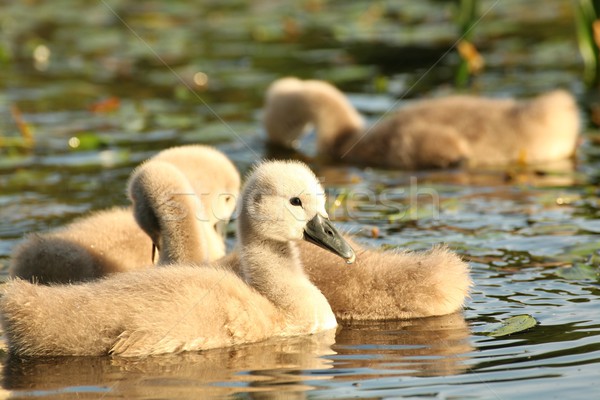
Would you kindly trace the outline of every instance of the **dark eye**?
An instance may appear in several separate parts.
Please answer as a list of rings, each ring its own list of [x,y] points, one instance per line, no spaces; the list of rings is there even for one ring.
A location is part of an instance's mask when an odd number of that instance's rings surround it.
[[[294,197],[290,199],[290,204],[294,206],[302,206],[302,202],[301,199],[297,197]]]

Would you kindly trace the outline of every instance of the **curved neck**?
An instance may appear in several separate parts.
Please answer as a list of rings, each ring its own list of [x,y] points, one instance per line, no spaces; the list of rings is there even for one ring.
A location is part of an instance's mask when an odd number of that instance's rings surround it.
[[[266,129],[271,141],[289,147],[294,146],[298,138],[305,134],[307,125],[313,125],[317,133],[317,146],[319,153],[331,155],[336,158],[344,154],[347,148],[353,144],[364,128],[364,121],[342,92],[333,86],[326,82],[314,80],[303,81],[296,78],[283,78],[273,83],[268,92],[264,120]]]
[[[314,290],[318,291],[307,278],[302,267],[296,245],[292,242],[282,242],[262,237],[254,228],[242,211],[240,216],[238,230],[240,234],[239,240],[241,252],[241,269],[240,274],[247,283],[276,305],[284,309],[291,310],[305,307],[304,299]]]
[[[153,161],[144,164],[135,171],[130,181],[129,191],[133,204],[135,218],[139,225],[150,237],[159,250],[159,265],[180,262],[205,262],[207,253],[206,242],[202,236],[206,230],[207,220],[204,216],[201,202],[188,181],[179,170],[170,164],[160,161]]]
[[[313,285],[305,274],[300,262],[298,250],[293,242],[278,242],[270,240],[241,241],[241,276],[247,283],[284,313],[288,322],[285,330],[291,334],[313,332],[334,328],[337,324],[335,316],[327,300],[317,287]]]
[[[203,225],[197,220],[202,218],[201,205],[194,192],[175,192],[163,194],[165,202],[157,206],[158,221],[160,226],[159,243],[159,265],[184,262],[191,262],[202,263],[208,261],[206,243],[201,232]]]
[[[305,86],[307,98],[311,106],[312,121],[315,126],[317,133],[317,147],[320,152],[336,155],[339,151],[343,155],[348,142],[350,142],[360,134],[364,128],[364,120],[343,94],[336,88],[326,83],[318,81],[306,81]]]

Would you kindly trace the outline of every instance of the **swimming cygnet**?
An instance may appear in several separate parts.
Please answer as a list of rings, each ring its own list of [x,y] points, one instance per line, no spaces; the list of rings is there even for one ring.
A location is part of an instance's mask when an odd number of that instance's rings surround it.
[[[335,268],[340,261],[326,252],[303,243],[299,244],[299,255],[306,272],[310,279],[326,297],[338,321],[387,320],[418,318],[446,315],[461,310],[473,284],[469,270],[469,265],[456,254],[444,246],[436,246],[426,251],[383,251],[366,248],[352,240],[347,234],[343,236],[354,250],[357,256],[356,265],[351,268]],[[238,273],[241,266],[238,253],[234,251],[220,260],[221,264]]]
[[[103,355],[139,356],[223,347],[259,341],[272,336],[294,336],[332,329],[338,324],[324,296],[305,276],[295,243],[304,239],[323,247],[352,263],[355,258],[354,252],[328,221],[323,189],[311,171],[303,164],[295,162],[270,162],[259,165],[248,178],[241,199],[238,226],[241,266],[241,274],[237,275],[216,265],[203,267],[187,265],[172,265],[167,268],[154,268],[113,275],[101,280],[75,285],[44,286],[32,284],[23,280],[13,280],[3,285],[0,306],[3,325],[11,353],[22,356],[67,355]]]
[[[359,255],[356,268],[334,268],[339,261],[336,257],[300,242],[300,256],[310,279],[325,295],[338,319],[349,320],[414,318],[448,314],[461,309],[467,296],[471,283],[468,265],[454,253],[443,247],[436,247],[426,252],[407,252],[381,251],[365,248],[354,242],[353,247]],[[204,262],[207,243],[202,239],[211,233],[202,230],[203,224],[192,218],[180,218],[184,216],[196,216],[198,212],[197,198],[190,196],[177,196],[175,200],[161,201],[161,193],[183,193],[190,190],[182,171],[167,167],[160,160],[150,160],[139,167],[132,175],[129,186],[137,221],[160,249],[158,265]],[[133,217],[109,211],[85,220],[81,227],[69,231],[92,237],[102,236],[105,249],[117,248],[119,253],[110,253],[113,264],[107,264],[107,257],[96,259],[99,271],[121,271],[119,260],[126,260],[138,269],[149,267],[151,242],[147,237],[140,238],[139,229],[129,229],[137,235],[111,235],[111,231],[126,232],[129,224],[135,224]],[[65,257],[75,250],[71,264],[74,268],[67,269],[60,265],[61,257],[36,264],[32,258],[30,270],[35,277],[61,273],[62,282],[73,281],[89,268],[89,261],[95,253],[69,241],[60,242],[54,238],[53,249],[58,254],[62,248]],[[219,262],[237,273],[241,270],[239,251],[235,250]],[[107,221],[97,224],[98,230],[87,232],[84,228],[93,229],[90,224],[96,218],[102,222],[103,216]],[[130,249],[118,241],[125,240]],[[195,230],[193,224],[200,225]]]
[[[318,152],[334,160],[365,165],[405,169],[450,167],[465,163],[470,166],[502,165],[515,162],[533,164],[569,158],[573,155],[578,141],[579,125],[578,109],[572,95],[563,90],[554,90],[530,100],[496,99],[465,95],[423,100],[394,112],[391,116],[367,128],[363,119],[340,91],[327,82],[289,77],[276,80],[267,90],[264,123],[270,142],[292,148],[309,125],[313,125],[316,131]]]
[[[165,202],[157,201],[161,187],[177,187],[162,192],[184,193],[190,190],[182,175],[190,176],[190,168],[184,168],[179,173],[170,168],[161,168],[162,162],[153,159],[146,162],[133,173],[129,184],[130,196],[134,198],[134,212],[144,231],[152,237],[152,241],[138,228],[130,210],[112,210],[101,212],[70,225],[63,232],[72,234],[71,240],[42,236],[46,243],[50,243],[53,257],[35,260],[41,250],[34,246],[33,236],[19,254],[21,260],[13,260],[13,265],[27,265],[30,276],[43,277],[47,282],[51,276],[54,282],[63,282],[87,280],[109,273],[150,267],[151,242],[160,248],[158,264],[183,263],[204,263],[208,244],[202,239],[212,234],[199,228],[179,228],[194,222],[205,225],[195,219],[180,219],[181,216],[198,216],[197,197],[184,195]],[[414,318],[448,314],[461,309],[467,296],[471,282],[468,265],[454,253],[443,247],[436,247],[426,252],[405,252],[381,251],[365,248],[356,243],[352,245],[360,256],[356,268],[334,269],[339,260],[326,252],[300,243],[300,255],[309,277],[325,295],[338,319],[349,320]],[[241,268],[237,249],[219,262],[238,273]],[[202,151],[197,151],[197,159],[190,163],[195,174],[204,167],[200,165]],[[215,170],[210,176],[217,182],[223,176]],[[93,247],[99,244],[105,252],[99,257]],[[235,181],[240,182],[234,167],[226,176],[236,176]],[[239,193],[239,189],[232,184],[227,192]],[[173,209],[167,215],[165,211],[169,206]],[[200,197],[204,201],[212,196]],[[162,214],[162,223],[157,219]],[[183,200],[176,203],[171,200]],[[68,258],[69,262],[61,265]]]
[[[31,234],[13,250],[9,275],[41,283],[64,283],[91,280],[111,273],[133,270],[147,266],[152,260],[152,242],[136,222],[131,208],[116,207],[91,214],[61,228],[45,233]],[[150,159],[166,162],[178,168],[186,176],[188,183],[175,189],[174,184],[181,183],[182,179],[163,183],[171,186],[173,197],[167,200],[173,203],[180,201],[192,201],[192,196],[200,199],[200,208],[191,209],[187,217],[197,219],[202,231],[204,253],[199,261],[213,261],[225,255],[225,245],[219,225],[228,220],[235,207],[235,200],[239,192],[240,178],[236,168],[224,154],[211,147],[200,145],[188,145],[163,150]],[[160,240],[151,232],[147,232],[157,245]],[[142,198],[137,198],[140,205],[145,204]]]
[[[347,320],[390,319],[425,317],[448,314],[461,309],[468,294],[471,284],[468,265],[455,254],[444,247],[436,247],[426,252],[386,252],[363,248],[346,237],[358,255],[356,268],[338,268],[339,260],[336,256],[309,244],[299,243],[299,255],[310,279],[324,294],[338,319]],[[195,220],[179,222],[177,215],[193,214],[195,205],[189,201],[180,203],[173,209],[169,203],[153,200],[158,198],[167,183],[181,180],[178,170],[163,167],[159,161],[151,161],[142,166],[131,176],[130,191],[132,196],[147,199],[144,206],[140,206],[134,201],[137,218],[146,232],[153,232],[152,236],[160,237],[166,244],[161,246],[159,265],[174,263],[201,263],[199,247],[192,244],[202,241],[202,234],[193,227]],[[243,269],[239,249],[233,252],[219,262],[242,276]]]

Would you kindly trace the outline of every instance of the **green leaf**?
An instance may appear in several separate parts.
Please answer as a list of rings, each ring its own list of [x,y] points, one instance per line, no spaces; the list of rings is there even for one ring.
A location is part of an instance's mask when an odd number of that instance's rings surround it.
[[[96,150],[107,145],[106,141],[96,133],[92,132],[83,132],[71,138],[68,141],[68,145],[72,150],[81,151],[85,151]]]
[[[590,85],[594,84],[598,78],[598,48],[595,42],[592,25],[597,17],[597,12],[591,0],[580,0],[578,4],[575,8],[575,25],[579,48],[584,64],[584,74],[586,82]]]
[[[600,272],[597,267],[590,265],[579,263],[577,263],[572,266],[568,267],[563,267],[558,270],[556,274],[560,277],[569,280],[596,280],[600,277]]]
[[[457,24],[459,28],[459,31],[463,39],[469,40],[473,35],[473,29],[479,21],[478,16],[478,1],[474,0],[460,0],[457,12]]]
[[[510,317],[506,319],[502,322],[502,326],[490,332],[485,333],[489,336],[496,337],[500,337],[505,336],[524,331],[533,327],[537,325],[537,320],[533,317],[524,313],[523,315],[519,315]]]

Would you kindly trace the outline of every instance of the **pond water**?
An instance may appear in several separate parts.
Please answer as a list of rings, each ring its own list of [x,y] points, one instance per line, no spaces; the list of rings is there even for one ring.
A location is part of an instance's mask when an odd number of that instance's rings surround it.
[[[282,4],[274,1],[180,1],[168,2],[109,0],[94,2],[57,0],[52,2],[0,2],[0,264],[4,280],[12,247],[28,232],[50,230],[93,210],[127,202],[123,189],[131,168],[161,149],[185,143],[211,143],[225,152],[243,172],[260,157],[280,156],[264,146],[260,115],[264,90],[277,76],[294,75],[330,80],[342,88],[365,115],[374,118],[413,99],[452,93],[458,59],[454,51],[446,52],[457,41],[454,1],[391,2],[306,0]],[[291,154],[308,161],[323,179],[332,199],[343,193],[392,191],[400,207],[396,214],[358,196],[345,208],[331,210],[338,224],[372,247],[424,249],[444,242],[470,262],[475,286],[463,313],[438,318],[345,325],[335,333],[261,343],[237,348],[135,360],[108,358],[56,358],[25,360],[2,357],[4,397],[118,398],[200,398],[228,396],[248,398],[592,398],[600,391],[600,301],[598,236],[600,232],[598,190],[600,152],[593,129],[588,128],[575,162],[532,170],[514,166],[498,170],[405,172],[322,165],[312,159],[315,150],[308,138],[303,154]],[[572,2],[558,0],[480,1],[481,18],[472,37],[486,60],[486,67],[463,91],[494,96],[529,96],[560,86],[576,93],[586,122],[597,90],[585,91],[574,30]],[[539,322],[534,328],[505,337],[486,336],[508,317],[527,314]],[[33,147],[20,135],[29,131],[34,138]]]

